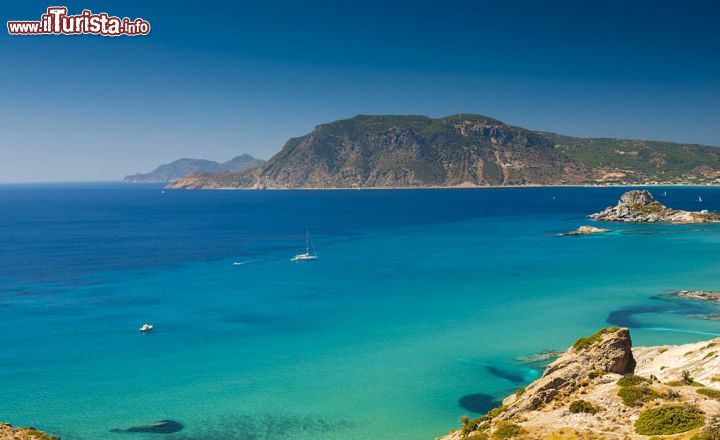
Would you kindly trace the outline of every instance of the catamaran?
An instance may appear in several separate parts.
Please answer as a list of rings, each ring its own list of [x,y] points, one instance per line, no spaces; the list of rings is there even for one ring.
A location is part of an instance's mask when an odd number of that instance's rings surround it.
[[[306,251],[303,253],[295,255],[290,261],[299,261],[316,260],[318,257],[314,245],[310,236],[309,229],[306,232]],[[311,245],[312,247],[312,254],[310,250]]]

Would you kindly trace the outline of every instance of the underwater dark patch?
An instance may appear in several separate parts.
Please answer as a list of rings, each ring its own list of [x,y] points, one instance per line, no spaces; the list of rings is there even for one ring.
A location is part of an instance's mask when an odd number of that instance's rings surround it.
[[[635,328],[641,328],[645,326],[635,319],[636,315],[655,313],[654,314],[664,313],[689,316],[702,314],[708,310],[698,304],[671,298],[667,294],[651,298],[657,302],[652,305],[634,306],[630,306],[615,310],[609,313],[606,322],[611,325],[620,327]]]
[[[486,365],[485,367],[488,372],[497,377],[516,383],[522,383],[526,381],[523,376],[512,373],[513,372],[506,371],[491,365]]]
[[[633,306],[616,310],[609,313],[606,320],[608,324],[619,327],[634,328],[640,328],[643,326],[635,319],[635,315],[651,313],[660,313],[669,311],[666,307],[654,306]]]
[[[463,396],[458,400],[458,405],[465,410],[471,412],[479,414],[483,414],[500,405],[503,403],[490,395],[482,393],[476,393]]]
[[[172,434],[180,431],[184,428],[182,424],[176,421],[170,420],[162,420],[148,425],[136,426],[125,429],[111,429],[110,432],[117,433],[142,433],[165,434]]]
[[[188,434],[172,435],[167,439],[178,440],[284,440],[294,438],[316,438],[320,435],[341,432],[353,428],[355,424],[346,420],[333,421],[313,416],[292,416],[276,414],[269,414],[261,416],[228,416],[210,419],[205,422]]]

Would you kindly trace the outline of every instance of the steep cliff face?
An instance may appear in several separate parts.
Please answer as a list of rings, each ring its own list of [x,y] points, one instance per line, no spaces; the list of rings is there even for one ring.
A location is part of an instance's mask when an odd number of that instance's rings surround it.
[[[362,116],[321,125],[308,135],[289,140],[281,151],[269,161],[255,177],[245,173],[226,173],[215,176],[204,176],[204,187],[224,187],[219,182],[231,187],[276,188],[350,188],[503,185],[579,183],[588,179],[589,173],[584,166],[558,152],[552,140],[546,136],[521,128],[509,126],[491,118],[469,115],[435,119],[422,116]],[[181,188],[198,187],[198,181],[182,180],[172,187]]]
[[[523,394],[516,398],[512,397],[505,400],[510,406],[502,418],[511,418],[517,414],[537,409],[542,405],[550,403],[559,395],[563,393],[571,393],[578,389],[581,382],[587,379],[592,372],[605,373],[625,374],[632,373],[635,367],[635,361],[631,350],[632,345],[628,329],[609,329],[584,340],[580,340],[562,356],[547,367],[542,377],[528,386]]]

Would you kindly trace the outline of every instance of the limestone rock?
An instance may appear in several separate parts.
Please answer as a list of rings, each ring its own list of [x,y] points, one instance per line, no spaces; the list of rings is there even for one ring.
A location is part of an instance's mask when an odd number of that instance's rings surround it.
[[[713,301],[720,301],[720,292],[716,291],[692,290],[679,290],[671,293],[671,295],[679,297],[679,298],[696,300]]]
[[[542,377],[527,387],[522,395],[515,399],[503,402],[510,405],[507,411],[503,414],[503,418],[510,418],[516,414],[537,409],[543,404],[551,402],[555,396],[562,392],[571,392],[578,388],[580,382],[586,379],[592,371],[601,371],[607,373],[625,374],[634,371],[635,363],[632,353],[632,345],[628,329],[604,329],[586,340],[590,341],[587,346],[575,344],[562,356],[547,367]]]
[[[575,230],[562,234],[566,236],[573,236],[590,235],[604,233],[609,231],[608,229],[604,229],[591,226],[583,225],[585,226],[581,226]]]

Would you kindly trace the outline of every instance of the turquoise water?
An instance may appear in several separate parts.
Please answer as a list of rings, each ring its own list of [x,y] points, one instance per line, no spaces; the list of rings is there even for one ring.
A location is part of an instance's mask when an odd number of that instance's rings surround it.
[[[94,439],[430,439],[457,426],[458,415],[481,413],[540,374],[542,366],[522,364],[516,358],[548,349],[565,349],[576,338],[609,324],[630,326],[635,344],[684,343],[720,335],[720,323],[690,316],[716,312],[709,305],[671,300],[661,294],[673,289],[720,289],[720,226],[612,225],[613,233],[588,237],[562,237],[557,234],[589,222],[583,217],[616,201],[622,188],[551,188],[404,191],[311,191],[165,192],[155,185],[0,185],[0,302],[3,317],[0,321],[0,419],[47,430],[67,440]],[[669,206],[690,209],[720,209],[719,188],[667,188]],[[175,434],[111,433],[111,429],[143,425],[162,419],[178,420],[185,428]],[[320,258],[315,262],[293,263],[288,259],[303,248],[305,226],[311,229]],[[152,334],[142,335],[136,329],[146,321],[157,326]]]

